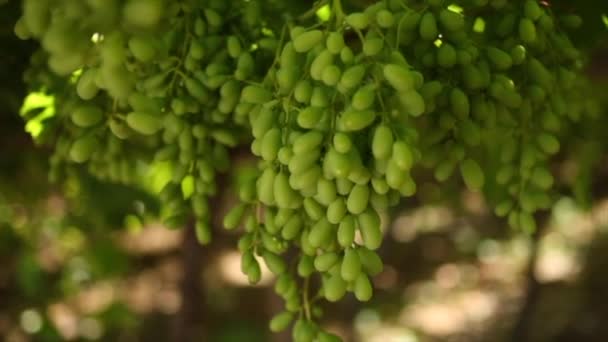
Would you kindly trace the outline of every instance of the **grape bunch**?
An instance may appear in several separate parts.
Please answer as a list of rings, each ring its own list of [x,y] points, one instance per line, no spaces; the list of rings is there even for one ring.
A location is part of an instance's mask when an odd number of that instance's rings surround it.
[[[373,291],[370,278],[382,271],[382,263],[376,252],[382,242],[381,216],[402,197],[412,196],[417,190],[410,171],[421,158],[414,121],[427,110],[421,90],[425,85],[424,77],[404,57],[395,38],[398,24],[405,13],[392,11],[379,2],[362,12],[355,12],[337,20],[335,27],[305,29],[299,26],[293,27],[264,83],[246,86],[241,93],[241,102],[256,105],[250,113],[251,130],[253,135],[252,152],[261,158],[259,176],[244,187],[250,195],[241,197],[245,201],[227,215],[225,225],[233,229],[247,210],[245,224],[248,232],[241,240],[239,246],[243,252],[243,269],[253,283],[259,278],[259,266],[252,254],[261,255],[269,268],[279,277],[275,291],[286,300],[286,312],[277,316],[270,328],[278,330],[286,325],[295,312],[302,312],[308,320],[313,310],[300,295],[308,291],[309,279],[313,274],[320,274],[322,280],[319,294],[333,303],[351,291],[360,302],[370,300]],[[291,247],[298,249],[297,265],[292,273],[280,257]],[[297,322],[293,337],[298,341],[308,341],[299,327],[313,324],[304,319]],[[303,279],[304,287],[299,292],[295,274]]]
[[[92,1],[84,3],[69,1],[29,1],[24,1],[24,14],[14,29],[20,37],[38,39],[47,55],[48,66],[55,74],[72,77],[60,102],[62,132],[58,135],[56,152],[51,161],[57,175],[64,160],[87,164],[90,172],[98,177],[133,184],[136,180],[132,178],[138,162],[166,164],[171,171],[171,179],[160,194],[163,205],[162,217],[169,226],[180,227],[193,213],[197,220],[197,233],[202,244],[210,241],[209,213],[207,198],[216,193],[215,176],[218,171],[227,171],[229,163],[228,149],[238,145],[246,133],[248,106],[238,104],[243,81],[254,79],[266,56],[271,57],[276,40],[270,35],[261,35],[260,9],[257,3],[214,1],[207,2],[189,1],[166,3],[160,0]]]
[[[510,225],[528,232],[535,230],[534,212],[552,205],[551,161],[560,150],[560,140],[571,124],[597,112],[596,103],[585,94],[589,86],[581,72],[584,60],[567,33],[581,24],[579,16],[556,14],[550,4],[536,0],[383,0],[364,5],[332,0],[329,19],[316,20],[315,12],[329,1],[318,1],[311,7],[291,1],[236,0],[232,1],[94,0],[23,0],[23,15],[14,28],[19,37],[39,40],[44,51],[34,54],[28,79],[34,87],[54,90],[57,113],[51,126],[55,153],[51,159],[54,175],[71,162],[86,163],[90,172],[98,177],[133,184],[135,171],[141,164],[168,167],[171,177],[158,196],[163,204],[162,217],[169,226],[182,226],[187,218],[195,216],[198,240],[205,245],[211,238],[209,198],[218,192],[216,173],[229,171],[231,149],[245,143],[258,159],[256,171],[237,181],[239,202],[222,220],[227,230],[243,226],[245,231],[238,241],[242,270],[253,284],[261,280],[261,261],[277,276],[275,291],[285,300],[285,310],[271,319],[270,330],[281,331],[293,323],[294,341],[340,341],[315,322],[322,314],[319,299],[336,302],[351,292],[358,301],[368,301],[373,294],[372,278],[384,268],[378,252],[388,211],[406,197],[415,195],[423,182],[452,183],[485,194],[498,216],[506,216]]]

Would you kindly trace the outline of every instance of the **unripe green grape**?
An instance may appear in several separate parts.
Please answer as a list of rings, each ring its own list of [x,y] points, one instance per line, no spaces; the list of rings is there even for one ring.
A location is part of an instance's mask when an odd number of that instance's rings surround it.
[[[354,291],[355,296],[359,301],[364,302],[369,301],[373,294],[373,289],[370,281],[367,275],[360,273],[357,277],[355,281],[354,287]]]
[[[303,103],[308,103],[310,100],[312,93],[313,88],[308,80],[299,80],[294,89],[294,97],[298,102]],[[309,128],[307,127],[302,127],[305,128]]]
[[[341,52],[345,45],[344,43],[344,39],[342,34],[338,32],[332,32],[327,36],[326,45],[328,51],[329,51],[333,54],[338,54]]]
[[[442,26],[448,31],[456,31],[461,30],[464,26],[464,17],[460,14],[447,9],[443,9],[439,14],[439,21]]]
[[[404,67],[400,65],[394,64],[388,64],[383,67],[383,73],[384,77],[391,86],[397,90],[403,92],[410,90],[414,87],[414,79],[412,73]]]
[[[353,13],[348,15],[345,19],[346,23],[355,29],[362,30],[368,27],[369,23],[369,18],[366,13]]]
[[[322,175],[321,167],[317,166],[314,166],[304,172],[300,174],[292,174],[290,177],[290,183],[295,189],[303,191],[307,189],[311,189]]]
[[[341,72],[338,66],[334,65],[331,65],[324,68],[322,73],[321,78],[324,83],[329,86],[333,86],[337,84],[340,80]]]
[[[286,272],[287,266],[284,260],[279,256],[275,254],[268,251],[263,251],[262,256],[264,260],[270,271],[276,275],[279,275]]]
[[[333,252],[326,252],[315,257],[314,262],[315,269],[320,272],[327,272],[330,268],[338,263],[340,259],[339,255]]]
[[[414,160],[414,156],[411,148],[404,141],[400,140],[394,143],[392,147],[392,159],[399,168],[404,171],[410,170],[412,168]]]
[[[281,146],[281,131],[275,127],[267,132],[263,137],[260,152],[261,152],[261,156],[264,160],[269,161],[274,161],[277,157],[278,151]]]
[[[283,67],[276,71],[276,80],[279,87],[279,92],[284,95],[288,94],[292,91],[295,86],[298,79],[298,69],[291,67]]]
[[[405,180],[405,172],[397,165],[395,161],[391,158],[388,162],[386,169],[386,181],[389,186],[394,189],[399,189]]]
[[[496,69],[501,70],[505,70],[509,69],[513,65],[513,61],[510,55],[502,50],[494,47],[489,47],[487,51],[489,59],[495,67]]]
[[[379,26],[383,28],[389,28],[395,25],[395,19],[393,15],[389,10],[384,9],[379,11],[376,14],[376,21],[378,25]]]
[[[334,201],[337,195],[337,191],[335,183],[327,179],[323,178],[318,181],[317,186],[317,193],[316,197],[317,201],[323,205],[328,206]]]
[[[361,264],[360,257],[356,250],[352,249],[353,248],[349,248],[345,250],[345,251],[341,266],[341,276],[345,281],[349,282],[353,281],[359,277],[361,270]]]
[[[296,322],[293,329],[293,342],[313,342],[317,331],[317,327],[311,322],[301,319]]]
[[[350,193],[346,202],[346,206],[349,212],[356,215],[361,214],[367,208],[369,201],[369,186],[365,185],[355,185]]]
[[[455,166],[455,165],[454,161],[447,159],[443,159],[437,166],[435,170],[434,175],[435,179],[441,182],[446,181],[452,174],[454,170]]]
[[[131,136],[133,132],[129,127],[124,121],[119,121],[115,119],[111,119],[108,121],[108,125],[112,133],[117,137],[121,139],[126,139]]]
[[[384,44],[384,42],[382,38],[378,37],[367,37],[363,43],[363,52],[365,56],[375,56],[382,51]]]
[[[359,255],[362,266],[364,272],[371,276],[374,276],[382,272],[383,268],[383,264],[381,259],[375,251],[363,247],[359,247],[361,248],[357,248],[357,252]]]
[[[376,127],[372,140],[372,153],[375,159],[387,159],[390,155],[392,151],[394,141],[392,132],[390,128],[385,124],[381,124]]]
[[[322,80],[323,70],[329,66],[333,64],[333,55],[329,50],[325,49],[317,55],[313,61],[310,66],[310,74],[312,79],[318,81]]]
[[[130,128],[141,134],[147,135],[151,135],[157,132],[161,129],[163,124],[162,120],[159,116],[151,114],[144,112],[131,112],[126,116],[126,121]]]
[[[450,68],[457,64],[457,53],[453,46],[448,43],[443,43],[439,48],[437,52],[437,63],[441,66],[445,68]]]
[[[420,93],[414,90],[410,90],[402,93],[399,98],[400,101],[407,113],[415,117],[416,117],[422,114],[426,111],[426,107],[424,99]]]
[[[247,274],[249,283],[252,284],[256,284],[260,281],[261,277],[261,269],[259,263],[254,258],[254,261],[246,268],[245,273]]]
[[[316,221],[322,218],[325,214],[324,210],[319,203],[312,198],[308,197],[304,199],[303,204],[305,211],[309,218]]]
[[[293,46],[295,51],[299,53],[303,53],[307,52],[322,41],[324,35],[321,30],[309,30],[311,31],[304,32],[293,38]]]
[[[134,36],[129,40],[128,45],[130,51],[136,59],[142,62],[149,62],[155,57],[156,53],[156,49],[154,40],[150,37],[146,36]]]
[[[294,317],[293,313],[286,311],[284,311],[274,316],[271,320],[269,324],[269,329],[273,332],[279,332],[285,330],[289,325],[292,321]]]
[[[326,299],[331,302],[335,302],[341,299],[345,295],[346,291],[347,283],[342,279],[340,275],[333,275],[324,282],[323,285],[324,294]]]
[[[274,221],[276,225],[281,226],[285,225],[288,221],[293,215],[293,210],[288,208],[280,208],[277,212],[274,218]]]
[[[337,240],[340,245],[345,248],[349,247],[354,243],[356,224],[354,216],[350,215],[345,215],[339,225],[337,235]]]
[[[340,153],[348,153],[352,147],[352,143],[351,139],[348,134],[343,133],[339,132],[334,135],[333,140],[333,145],[336,150]]]
[[[327,211],[327,220],[333,224],[337,224],[341,222],[347,211],[346,204],[343,198],[337,198],[328,206]]]
[[[301,277],[307,277],[311,275],[314,271],[315,270],[314,265],[314,258],[311,256],[305,255],[301,255],[298,263],[297,268],[298,275]]]
[[[99,89],[95,81],[97,70],[95,69],[89,69],[84,71],[80,77],[77,84],[76,89],[78,95],[81,99],[85,100],[89,100],[94,98],[98,94]]]
[[[353,62],[354,58],[354,55],[352,51],[348,46],[344,46],[340,52],[340,60],[346,65],[347,65]]]
[[[317,248],[326,245],[331,239],[334,232],[334,228],[330,222],[326,218],[322,218],[312,227],[310,231],[308,236],[308,240],[311,246]]]
[[[535,42],[537,38],[537,34],[535,25],[534,24],[531,19],[526,18],[522,18],[519,23],[519,36],[522,41],[528,44],[531,44]]]
[[[80,127],[90,127],[95,125],[99,123],[103,120],[103,113],[101,109],[93,105],[87,105],[78,106],[72,113],[71,118],[73,123]]]
[[[477,162],[472,159],[465,159],[460,165],[460,169],[462,177],[466,185],[470,190],[474,191],[478,191],[482,189],[484,184],[485,179],[483,171]]]
[[[543,14],[543,11],[536,0],[526,0],[524,4],[524,15],[528,18],[534,21],[538,20]]]
[[[347,89],[351,89],[359,85],[362,81],[365,75],[366,70],[364,65],[359,64],[346,69],[341,78],[339,84],[343,87]]]
[[[276,204],[279,208],[291,208],[297,205],[298,196],[296,192],[293,190],[289,184],[288,177],[285,173],[281,172],[275,177],[273,187],[274,193],[274,197]]]
[[[331,148],[326,154],[324,159],[323,164],[324,171],[328,172],[331,176],[339,178],[346,178],[349,174],[352,169],[352,161],[348,155],[337,152],[335,149]]]
[[[198,219],[195,225],[195,231],[197,239],[197,241],[203,245],[208,245],[211,241],[211,227],[209,223],[205,221],[199,220]]]
[[[299,155],[310,151],[316,149],[320,145],[323,140],[323,134],[318,131],[310,131],[297,137],[293,143],[293,147],[292,147],[294,154]]]
[[[382,232],[380,226],[380,218],[376,212],[372,208],[367,208],[364,212],[357,217],[359,229],[363,240],[364,246],[371,250],[379,248],[382,242]]]
[[[239,40],[236,36],[229,36],[227,39],[227,49],[229,56],[233,58],[237,58],[241,53],[242,49],[241,44]]]
[[[241,101],[246,102],[244,103],[261,104],[266,103],[272,99],[272,93],[265,89],[259,86],[250,85],[243,88],[241,95]]]
[[[269,205],[273,205],[275,200],[274,199],[274,188],[273,190],[275,176],[275,172],[270,168],[266,168],[256,183],[257,192],[260,200],[263,204]]]
[[[361,130],[369,126],[375,121],[376,117],[376,113],[371,110],[359,110],[351,109],[343,112],[338,119],[338,126],[340,130],[348,132],[357,131]]]
[[[277,118],[277,114],[274,110],[270,108],[262,107],[257,116],[251,123],[253,136],[256,138],[262,138],[266,132],[272,128],[276,123]]]
[[[511,57],[513,61],[513,64],[519,65],[525,61],[527,55],[526,50],[523,46],[518,44],[511,49]]]
[[[550,155],[552,155],[558,152],[560,148],[560,146],[559,142],[556,137],[550,134],[546,133],[540,133],[537,138],[537,142],[540,148],[546,153]]]
[[[224,216],[223,225],[227,230],[231,230],[237,228],[240,223],[243,217],[244,213],[246,209],[246,205],[242,203],[232,208],[228,213]]]
[[[470,110],[470,106],[468,97],[461,89],[457,88],[453,88],[450,94],[450,103],[452,111],[458,118],[463,119],[468,118]]]
[[[313,90],[312,95],[310,99],[310,105],[314,107],[318,107],[323,108],[328,107],[330,99],[329,99],[327,91],[328,91],[326,87],[321,86],[317,86],[313,88]]]
[[[317,164],[320,156],[320,149],[316,149],[306,153],[302,155],[298,155],[297,157],[291,158],[288,167],[289,171],[294,174],[300,174],[304,172],[312,167]]]
[[[300,232],[302,228],[303,223],[301,217],[298,215],[292,215],[284,226],[281,232],[281,236],[286,240],[292,240],[296,238]]]
[[[433,13],[428,10],[422,17],[420,21],[419,32],[420,36],[423,40],[432,41],[436,39],[438,34],[437,24],[435,17]]]
[[[76,139],[71,146],[69,151],[69,155],[71,160],[78,163],[82,163],[90,159],[92,155],[97,149],[99,145],[99,141],[94,135],[90,134]]]

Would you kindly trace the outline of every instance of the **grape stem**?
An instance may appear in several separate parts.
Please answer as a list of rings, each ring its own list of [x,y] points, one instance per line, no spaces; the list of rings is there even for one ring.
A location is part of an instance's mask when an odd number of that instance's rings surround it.
[[[335,15],[336,27],[340,27],[344,19],[344,14],[341,2],[340,0],[333,0],[333,8],[332,8]]]
[[[306,277],[304,281],[303,288],[303,299],[304,309],[305,315],[308,320],[311,320],[310,307],[308,295],[310,277]]]

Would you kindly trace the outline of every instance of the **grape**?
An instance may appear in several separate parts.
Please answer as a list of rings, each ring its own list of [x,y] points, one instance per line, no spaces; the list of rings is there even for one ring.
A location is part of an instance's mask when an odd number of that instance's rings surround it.
[[[328,280],[323,283],[324,294],[326,299],[331,302],[335,302],[341,299],[345,294],[347,285],[345,281],[338,275],[332,275]]]
[[[269,327],[271,331],[276,332],[284,331],[293,320],[294,316],[293,313],[285,311],[278,314],[272,318],[269,324]]]
[[[461,30],[464,26],[464,19],[462,15],[452,11],[448,9],[442,9],[439,14],[439,21],[444,28],[448,31],[456,31]]]
[[[371,299],[373,293],[373,289],[370,281],[368,277],[364,274],[360,273],[355,281],[354,290],[355,295],[358,300],[363,302],[368,301]]]
[[[373,156],[377,159],[387,159],[390,155],[392,151],[393,145],[393,135],[390,129],[387,125],[378,125],[375,130],[373,137],[372,144],[372,150]]]
[[[340,274],[343,279],[348,282],[353,281],[357,279],[361,273],[361,263],[359,255],[355,250],[351,249],[346,249],[342,262],[341,267],[341,272]]]
[[[333,266],[337,263],[339,262],[339,257],[336,253],[330,252],[329,252],[317,256],[314,261],[314,265],[316,270],[323,272],[327,271]]]
[[[364,13],[353,13],[348,15],[345,19],[346,23],[352,27],[356,29],[361,30],[366,29],[369,24],[369,20],[368,16]]]
[[[531,44],[535,42],[537,37],[536,28],[534,24],[530,19],[526,18],[522,18],[520,21],[519,26],[519,33],[520,39],[524,42],[528,44]]]
[[[294,38],[293,42],[293,46],[295,51],[301,53],[306,52],[313,48],[316,45],[320,43],[324,36],[322,31],[318,30],[313,30],[304,32]]]
[[[376,113],[370,110],[347,110],[341,114],[338,120],[338,126],[341,130],[346,131],[358,131],[363,129],[372,124],[372,123],[376,118]]]
[[[126,120],[127,123],[131,128],[139,133],[146,135],[150,135],[155,133],[159,131],[162,127],[162,121],[158,116],[144,112],[132,112],[127,115]]]
[[[371,250],[378,249],[382,241],[382,233],[380,229],[380,219],[377,213],[372,209],[368,209],[358,216],[359,227],[365,247]]]
[[[434,14],[431,12],[426,12],[422,17],[420,21],[419,32],[422,39],[427,40],[431,40],[431,41],[436,39],[438,34],[438,30],[436,20]]]
[[[95,136],[91,135],[86,135],[88,136],[81,137],[75,140],[69,151],[70,158],[74,161],[78,163],[82,163],[86,161],[90,158],[92,154],[98,147],[99,141]]]
[[[465,159],[460,165],[460,169],[462,177],[465,183],[469,189],[475,191],[479,191],[483,187],[485,178],[483,172],[481,168],[477,162],[471,159]]]
[[[84,127],[88,127],[93,126],[99,123],[103,118],[103,114],[102,110],[95,106],[91,105],[83,105],[75,109],[71,116],[72,120],[77,126]]]
[[[385,78],[396,90],[401,91],[407,91],[413,88],[414,82],[412,74],[408,70],[403,67],[399,65],[391,64],[386,64],[383,69],[383,73]]]

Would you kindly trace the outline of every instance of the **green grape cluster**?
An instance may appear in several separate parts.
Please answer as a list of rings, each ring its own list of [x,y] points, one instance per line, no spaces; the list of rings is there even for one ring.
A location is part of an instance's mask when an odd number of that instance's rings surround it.
[[[411,25],[404,25],[405,32],[400,38],[403,43],[413,45],[412,53],[407,56],[424,75],[433,75],[433,81],[426,84],[422,92],[427,104],[427,115],[421,124],[424,129],[432,128],[428,134],[423,134],[423,166],[434,169],[435,180],[446,181],[458,167],[464,182],[469,189],[477,191],[484,189],[487,170],[497,169],[491,180],[499,190],[495,198],[497,215],[508,216],[510,225],[532,231],[536,228],[532,214],[537,210],[546,208],[552,203],[548,192],[554,183],[547,161],[560,150],[557,135],[565,121],[577,120],[589,109],[585,99],[572,90],[580,86],[580,56],[564,30],[576,24],[576,17],[568,16],[559,20],[537,0],[508,2],[501,1],[479,2],[469,7],[455,8],[438,2],[411,14]],[[467,15],[468,11],[482,15]]]
[[[250,143],[252,153],[259,158],[256,173],[238,180],[239,203],[224,218],[225,229],[246,229],[237,245],[242,254],[242,270],[253,284],[261,280],[261,260],[276,277],[275,292],[285,300],[285,310],[271,319],[270,330],[281,331],[293,323],[293,339],[298,342],[341,340],[314,322],[323,314],[318,299],[336,302],[351,292],[359,301],[368,301],[373,294],[372,278],[384,269],[378,252],[383,240],[383,222],[389,209],[406,197],[413,196],[428,173],[437,182],[457,181],[472,191],[484,192],[498,216],[505,216],[512,227],[532,232],[535,228],[534,212],[550,206],[554,181],[549,164],[560,149],[560,138],[570,123],[594,113],[594,102],[584,94],[588,86],[580,71],[584,61],[567,33],[581,24],[577,15],[557,15],[547,3],[535,0],[460,0],[380,0],[361,8],[353,2],[331,1],[329,21],[311,20],[322,1],[296,18],[289,8],[303,9],[293,1],[237,0],[233,1],[93,0],[24,0],[23,15],[14,28],[19,37],[39,40],[44,51],[33,56],[32,83],[56,89],[55,153],[51,160],[54,175],[66,161],[85,163],[92,175],[132,184],[134,171],[141,163],[166,165],[171,171],[171,179],[160,193],[163,220],[170,226],[181,226],[188,217],[195,216],[197,236],[204,245],[211,240],[209,197],[217,193],[216,174],[230,168],[230,149],[242,143]]]
[[[62,128],[66,129],[58,138],[56,152],[51,161],[56,173],[64,160],[88,164],[88,169],[98,177],[130,183],[138,161],[170,164],[171,179],[159,196],[163,204],[163,219],[169,226],[181,226],[193,212],[197,220],[197,233],[202,244],[210,241],[209,213],[207,197],[216,193],[215,173],[228,170],[229,158],[228,149],[236,146],[242,138],[251,106],[238,104],[243,81],[254,79],[266,55],[271,56],[276,40],[270,35],[262,36],[258,3],[213,1],[209,2],[187,1],[166,3],[159,0],[95,1],[84,3],[69,1],[24,1],[24,13],[14,29],[21,38],[37,38],[48,55],[48,66],[55,74],[72,77],[60,108],[63,115]]]
[[[264,84],[246,86],[241,93],[241,103],[256,105],[250,113],[251,130],[253,135],[252,152],[261,158],[259,176],[241,188],[253,194],[227,216],[226,226],[233,228],[238,224],[238,218],[247,210],[246,224],[247,234],[241,239],[240,246],[243,251],[243,270],[254,283],[259,277],[259,267],[252,254],[261,255],[269,268],[279,277],[275,291],[285,299],[287,312],[301,313],[310,320],[313,308],[302,302],[301,292],[307,293],[307,284],[299,292],[295,274],[306,284],[313,273],[322,275],[319,295],[332,302],[340,300],[347,292],[352,292],[359,301],[369,301],[373,291],[370,278],[382,271],[382,263],[376,252],[382,242],[381,215],[401,198],[413,195],[417,187],[409,171],[421,158],[417,143],[419,139],[413,121],[427,110],[421,91],[425,84],[423,75],[411,66],[401,52],[396,39],[399,23],[405,16],[405,11],[391,11],[381,1],[362,12],[351,13],[334,27],[306,29],[300,26],[292,27]],[[285,253],[290,246],[298,249],[297,268],[292,272],[278,255]],[[313,324],[300,319],[293,333],[295,341],[309,341],[308,335],[298,333],[300,325]],[[275,319],[284,323],[293,314],[283,313]],[[271,327],[277,330],[287,324],[274,323]]]

